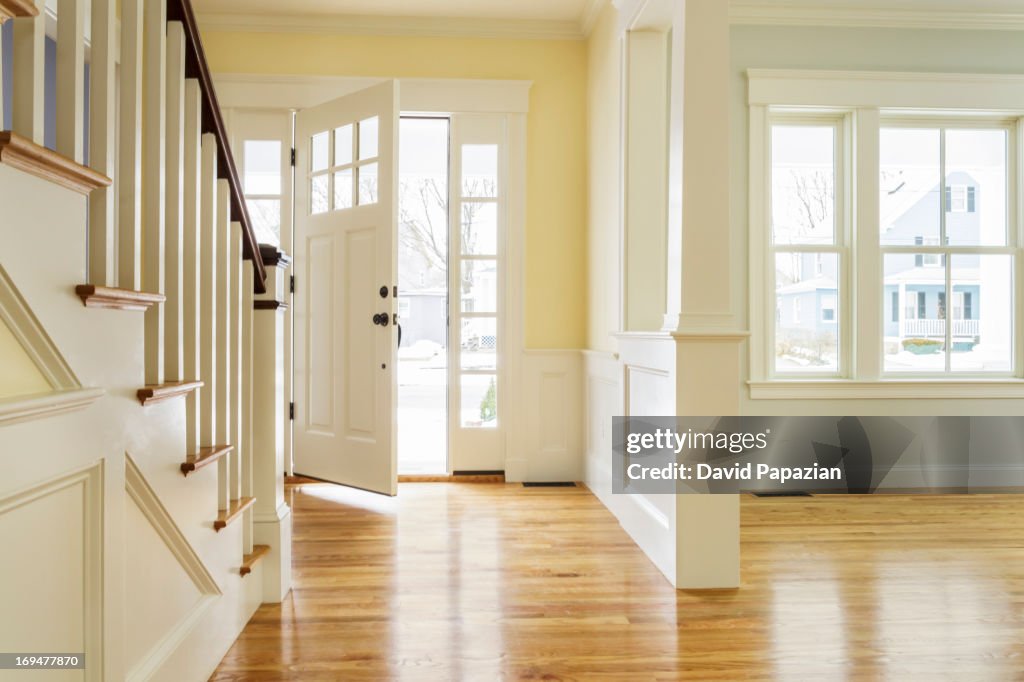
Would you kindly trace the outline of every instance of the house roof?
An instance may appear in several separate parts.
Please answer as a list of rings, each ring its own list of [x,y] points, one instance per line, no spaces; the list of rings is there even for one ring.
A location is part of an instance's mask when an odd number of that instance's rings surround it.
[[[776,294],[790,294],[803,293],[822,290],[837,290],[837,284],[835,280],[827,277],[816,277],[816,278],[805,280],[781,287],[776,290]]]
[[[923,284],[930,285],[945,283],[945,269],[941,267],[927,266],[919,266],[885,277],[885,285],[896,284]],[[954,284],[976,284],[980,282],[980,270],[976,268],[955,268]]]

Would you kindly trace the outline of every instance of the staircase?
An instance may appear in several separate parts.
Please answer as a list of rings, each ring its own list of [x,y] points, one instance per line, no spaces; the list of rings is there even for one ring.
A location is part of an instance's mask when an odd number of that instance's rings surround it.
[[[8,557],[0,597],[20,622],[0,624],[0,639],[10,651],[85,653],[87,680],[206,679],[260,602],[280,600],[280,585],[267,587],[261,566],[290,557],[287,547],[256,543],[255,490],[281,490],[273,463],[258,467],[254,438],[254,403],[275,403],[276,395],[257,396],[253,368],[260,342],[253,309],[266,309],[267,270],[251,224],[190,0],[59,0],[48,9],[45,0],[0,0],[0,23],[13,22],[13,46],[0,45],[0,57],[12,59],[13,88],[0,92],[0,113],[9,97],[11,130],[0,131],[0,363],[40,382],[0,387],[0,452],[9,475],[0,485],[0,540]],[[46,40],[56,42],[56,102],[44,98]],[[56,148],[45,146],[46,116],[56,110]]]

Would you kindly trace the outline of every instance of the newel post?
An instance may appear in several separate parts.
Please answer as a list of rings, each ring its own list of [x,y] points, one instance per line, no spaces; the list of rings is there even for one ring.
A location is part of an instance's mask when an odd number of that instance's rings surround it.
[[[261,245],[261,254],[267,267],[267,292],[254,299],[252,384],[253,400],[253,481],[255,502],[253,537],[255,543],[269,545],[271,550],[263,570],[264,602],[280,602],[291,589],[291,511],[284,498],[284,386],[286,283],[290,257],[275,247]]]

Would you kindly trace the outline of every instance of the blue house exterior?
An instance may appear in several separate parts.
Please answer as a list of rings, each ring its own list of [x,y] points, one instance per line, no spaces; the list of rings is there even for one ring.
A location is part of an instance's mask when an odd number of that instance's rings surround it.
[[[884,332],[890,352],[898,352],[900,343],[907,339],[945,340],[945,324],[951,319],[954,350],[969,350],[980,341],[980,256],[961,255],[956,258],[951,302],[946,300],[944,256],[935,254],[889,253],[884,259]],[[983,196],[979,185],[968,173],[949,174],[945,195],[940,203],[940,186],[936,186],[883,228],[882,238],[884,244],[908,246],[939,246],[940,210],[945,209],[947,238],[952,245],[975,245],[980,243],[979,209]],[[796,337],[819,336],[837,333],[838,308],[836,259],[827,255],[802,253],[793,255],[793,265],[777,271],[777,299],[776,326],[779,331]]]

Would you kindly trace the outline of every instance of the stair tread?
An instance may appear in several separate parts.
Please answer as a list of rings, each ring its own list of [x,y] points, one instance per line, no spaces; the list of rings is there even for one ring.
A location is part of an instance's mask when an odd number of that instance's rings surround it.
[[[228,509],[220,511],[217,518],[214,523],[214,529],[218,531],[224,528],[242,515],[244,511],[252,506],[255,502],[255,497],[244,497],[230,502]]]
[[[252,572],[252,567],[262,558],[270,552],[270,546],[266,545],[254,545],[251,553],[244,555],[242,565],[239,572],[242,577]]]
[[[187,456],[186,461],[181,464],[181,471],[186,476],[190,473],[203,468],[218,460],[232,451],[234,446],[230,445],[219,445],[210,447],[202,448],[196,453]]]
[[[187,382],[176,382],[159,385],[149,385],[137,391],[137,397],[142,405],[147,405],[164,401],[186,395],[202,387],[205,383],[201,381],[189,381]]]
[[[85,307],[140,311],[145,311],[155,304],[166,302],[166,295],[108,287],[101,287],[93,285],[78,285],[75,292],[82,300]]]
[[[88,195],[92,190],[111,185],[111,179],[94,170],[11,131],[0,131],[0,163],[13,167],[84,195]]]

